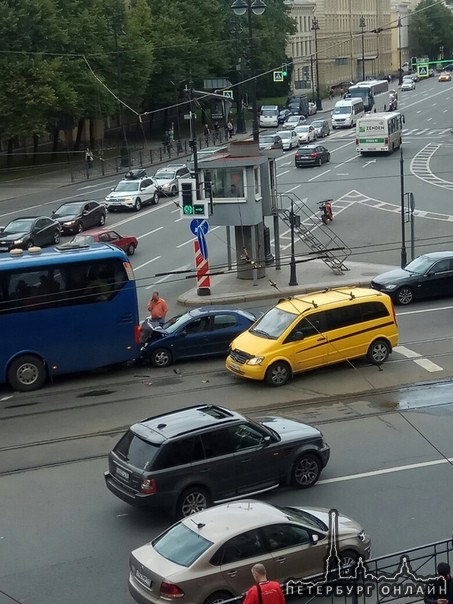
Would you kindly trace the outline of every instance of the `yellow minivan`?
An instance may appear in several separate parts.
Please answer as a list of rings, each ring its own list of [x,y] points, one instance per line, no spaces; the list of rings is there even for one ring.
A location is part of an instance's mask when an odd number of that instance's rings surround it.
[[[363,288],[345,288],[312,293],[281,301],[232,342],[226,364],[228,370],[238,376],[251,379],[265,381],[272,386],[280,386],[286,384],[294,374],[320,367],[365,356],[371,363],[379,365],[386,361],[393,348],[398,342],[398,329],[393,304],[389,296],[375,290]]]

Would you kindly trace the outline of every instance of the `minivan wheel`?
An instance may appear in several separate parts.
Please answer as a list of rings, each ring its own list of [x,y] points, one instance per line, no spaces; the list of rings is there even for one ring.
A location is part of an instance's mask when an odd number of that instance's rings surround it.
[[[218,591],[213,594],[207,598],[204,602],[204,604],[220,604],[218,603],[225,601],[223,600],[228,600],[234,597],[232,593],[225,591]]]
[[[186,517],[203,510],[210,506],[207,492],[202,487],[192,487],[183,492],[178,501],[176,510],[178,517]]]
[[[284,362],[276,362],[271,364],[267,371],[265,376],[265,380],[268,385],[276,387],[285,385],[289,381],[291,377],[291,373],[290,368],[288,364]]]
[[[292,470],[292,482],[294,486],[300,489],[304,489],[312,487],[317,481],[321,473],[321,465],[319,460],[314,454],[306,454],[299,457],[294,464]]]
[[[408,286],[403,286],[398,289],[395,295],[396,302],[399,304],[404,305],[410,304],[414,298],[414,294],[412,288]]]
[[[166,349],[162,348],[157,348],[159,349],[154,350],[151,356],[151,362],[152,366],[160,368],[169,367],[172,363],[172,356],[170,352]]]
[[[390,346],[384,339],[379,339],[372,343],[368,351],[367,356],[367,360],[372,364],[376,365],[380,365],[385,362],[388,358],[390,353]]]

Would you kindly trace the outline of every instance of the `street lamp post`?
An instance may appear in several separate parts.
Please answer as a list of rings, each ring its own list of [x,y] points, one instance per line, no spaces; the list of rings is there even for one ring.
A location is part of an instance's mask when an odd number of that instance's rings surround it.
[[[296,286],[298,285],[296,273],[295,248],[295,236],[296,216],[294,212],[294,202],[292,197],[291,199],[290,219],[291,233],[291,247],[290,270],[290,275],[289,286]]]
[[[361,36],[362,58],[362,81],[365,81],[365,63],[364,42],[364,30],[366,26],[366,22],[364,16],[360,17],[360,23],[359,23],[361,30]]]
[[[314,33],[315,49],[315,55],[316,77],[316,105],[318,110],[322,109],[322,102],[320,97],[319,76],[319,61],[318,52],[317,37],[317,33],[319,30],[319,23],[317,18],[313,16],[312,22],[311,29]]]
[[[401,17],[398,17],[398,25],[397,23],[398,30],[398,34],[399,56],[399,77],[398,81],[400,86],[401,86],[403,78],[402,75],[402,52],[401,33],[401,29],[402,25],[401,21]]]
[[[236,68],[237,85],[236,90],[236,114],[237,112],[236,131],[237,134],[245,134],[246,130],[243,107],[241,76],[241,57],[238,57]],[[235,34],[235,39],[239,54],[240,50],[240,34],[242,30],[239,18],[235,18],[231,25],[231,33]]]
[[[122,138],[120,153],[120,163],[121,167],[130,167],[130,159],[127,136],[124,121],[122,100],[121,72],[119,60],[119,55],[118,36],[125,35],[123,28],[116,18],[113,24],[114,43],[116,59],[117,82],[118,96],[118,119],[121,130]]]
[[[406,234],[405,225],[405,196],[404,173],[404,167],[403,146],[401,146],[400,153],[400,200],[401,222],[401,268],[405,267],[407,263]]]
[[[261,0],[235,0],[231,6],[232,9],[235,15],[241,16],[247,13],[248,21],[249,64],[252,82],[252,119],[253,142],[259,142],[259,130],[256,86],[254,52],[252,14],[261,15],[265,12],[266,4]]]

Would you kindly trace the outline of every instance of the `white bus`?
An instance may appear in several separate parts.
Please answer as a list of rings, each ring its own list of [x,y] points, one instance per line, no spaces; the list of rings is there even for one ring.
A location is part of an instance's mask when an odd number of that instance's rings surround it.
[[[371,80],[359,82],[353,86],[351,86],[345,96],[345,98],[361,98],[363,102],[366,111],[383,112],[388,110],[389,102],[389,84],[387,80]]]
[[[404,117],[398,112],[386,112],[384,113],[378,113],[368,114],[358,120],[356,126],[356,150],[362,154],[369,152],[393,152],[401,146],[402,136],[402,129],[404,121]]]

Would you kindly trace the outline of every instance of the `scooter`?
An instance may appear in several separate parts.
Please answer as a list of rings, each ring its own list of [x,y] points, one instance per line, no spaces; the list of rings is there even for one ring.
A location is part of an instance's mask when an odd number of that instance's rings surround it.
[[[332,206],[331,204],[332,200],[328,199],[329,200],[325,200],[318,203],[321,212],[321,216],[322,222],[327,225],[329,221],[333,221],[333,217]]]

